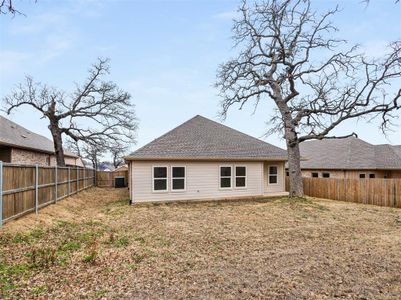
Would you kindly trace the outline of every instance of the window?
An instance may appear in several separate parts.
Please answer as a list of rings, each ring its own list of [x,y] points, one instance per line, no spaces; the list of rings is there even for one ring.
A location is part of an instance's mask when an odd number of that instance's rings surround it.
[[[245,188],[246,186],[246,167],[244,166],[236,166],[235,169],[235,187],[240,188],[240,187]]]
[[[325,178],[330,178],[330,173],[322,173],[322,177]]]
[[[232,170],[231,166],[223,166],[221,167],[220,168],[220,188],[231,188],[231,176]]]
[[[363,179],[367,176],[366,175],[362,173],[363,174],[359,174],[359,178],[362,179]]]
[[[167,167],[153,167],[153,191],[167,191]]]
[[[375,174],[369,174],[369,178],[375,178]]]
[[[320,177],[318,176],[320,175],[316,172],[312,172],[311,175],[311,177],[316,178]]]
[[[170,169],[172,169],[172,185],[171,189],[174,191],[184,191],[186,188],[186,168],[184,167],[174,167],[174,166]]]
[[[287,170],[286,174],[287,178],[289,176],[289,172]]]
[[[278,170],[277,166],[269,166],[269,172],[268,176],[269,180],[269,184],[277,184],[278,182]]]

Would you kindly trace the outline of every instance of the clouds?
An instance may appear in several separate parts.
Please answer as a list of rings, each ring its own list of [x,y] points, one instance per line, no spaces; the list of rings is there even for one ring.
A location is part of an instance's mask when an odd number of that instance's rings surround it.
[[[212,17],[215,19],[226,21],[231,21],[239,16],[239,12],[234,10],[230,10],[232,11],[226,11],[219,13],[216,14]]]

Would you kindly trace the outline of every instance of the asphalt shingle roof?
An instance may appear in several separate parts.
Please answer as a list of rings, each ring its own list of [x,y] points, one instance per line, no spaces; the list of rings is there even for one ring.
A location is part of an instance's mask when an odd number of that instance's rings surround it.
[[[306,169],[401,169],[401,145],[397,146],[393,146],[388,144],[380,145],[374,145],[354,137],[342,139],[332,139],[308,141],[300,144],[301,156],[307,160],[301,161],[301,168]]]
[[[287,160],[287,154],[285,150],[245,134],[221,124],[198,115],[175,128],[129,155],[126,159],[185,159],[255,159],[264,159]]]
[[[0,116],[0,145],[4,145],[13,146],[17,148],[21,148],[39,151],[39,152],[54,153],[54,147],[53,142],[49,139],[41,135],[35,133],[13,122],[2,116]],[[72,157],[78,157],[71,152],[65,151],[65,155]]]

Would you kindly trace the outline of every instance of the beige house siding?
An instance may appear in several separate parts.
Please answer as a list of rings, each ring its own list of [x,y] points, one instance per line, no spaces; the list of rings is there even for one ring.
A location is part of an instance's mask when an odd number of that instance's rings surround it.
[[[70,157],[65,157],[65,164],[68,165],[78,166],[82,167],[84,166],[82,160],[80,158]],[[54,158],[55,160],[55,157]]]
[[[374,174],[376,178],[401,178],[401,171],[395,171],[373,170],[307,170],[303,169],[302,172],[302,177],[312,177],[312,173],[318,173],[320,178],[322,177],[322,173],[329,173],[331,178],[338,178],[355,179],[359,179],[360,174],[365,174],[365,178],[369,178],[369,174]]]
[[[265,162],[264,165],[264,193],[272,193],[281,192],[285,190],[285,178],[284,180],[285,171],[284,173],[285,167],[285,163],[283,162]],[[277,184],[270,184],[268,183],[269,173],[269,166],[277,166],[278,170],[278,180]]]
[[[265,187],[264,176],[264,162],[219,162],[205,161],[201,162],[191,161],[159,161],[155,162],[147,161],[132,161],[130,164],[130,172],[131,199],[135,202],[174,201],[180,200],[211,199],[253,196],[262,196],[265,192],[276,191],[284,192],[284,187],[281,183],[272,189]],[[232,187],[228,189],[221,189],[219,185],[220,178],[219,171],[220,166],[247,166],[246,188],[238,188]],[[152,191],[152,174],[153,166],[164,166],[168,167],[168,190],[164,192],[156,191]],[[171,191],[171,166],[186,166],[186,190],[178,192],[176,191]],[[283,167],[285,165],[280,163]],[[282,183],[282,176],[280,176]],[[282,187],[281,191],[279,186]]]

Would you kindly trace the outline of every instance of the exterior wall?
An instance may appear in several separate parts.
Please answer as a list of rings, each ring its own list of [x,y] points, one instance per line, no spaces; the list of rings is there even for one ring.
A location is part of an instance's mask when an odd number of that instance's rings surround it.
[[[365,174],[366,178],[369,178],[370,173],[371,174],[375,174],[375,178],[400,178],[401,176],[401,171],[392,171],[372,170],[302,170],[302,176],[305,177],[312,177],[311,172],[315,172],[319,173],[319,177],[320,179],[322,177],[322,173],[330,173],[330,178],[340,178],[355,179],[359,179],[359,175],[361,174]],[[395,177],[398,176],[400,177]]]
[[[283,162],[265,162],[264,165],[264,194],[279,192],[285,191],[285,163]],[[269,166],[277,166],[278,168],[278,180],[277,184],[270,184],[268,183],[269,173]]]
[[[391,171],[390,173],[390,177],[388,178],[401,178],[401,170],[397,171]]]
[[[41,166],[56,166],[56,160],[55,155],[48,154],[40,152],[36,152],[24,149],[12,148],[11,153],[11,163],[24,164],[37,164]],[[66,165],[80,166],[83,167],[82,159],[78,158],[65,156],[65,161]]]
[[[68,165],[78,166],[82,167],[84,166],[81,159],[80,158],[70,157],[66,156],[65,159],[65,164]]]
[[[132,188],[130,191],[132,202],[176,201],[179,200],[212,199],[236,197],[257,196],[262,196],[264,193],[264,162],[218,162],[206,161],[202,162],[190,161],[159,161],[155,162],[143,161],[135,161],[130,163],[130,185]],[[238,188],[232,187],[228,189],[221,189],[219,183],[220,182],[219,171],[219,166],[247,166],[246,188]],[[152,174],[153,166],[168,166],[168,191],[162,192],[158,191],[152,192]],[[186,166],[186,191],[171,191],[171,166]],[[282,184],[282,189],[276,188],[277,191],[284,192],[284,187]]]
[[[50,164],[50,159],[51,155],[45,153],[37,152],[21,149],[13,148],[11,154],[11,163],[24,164],[37,164],[41,166],[49,166]]]

